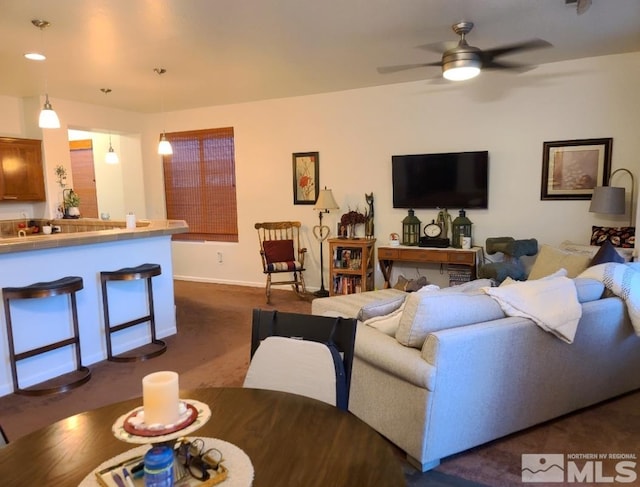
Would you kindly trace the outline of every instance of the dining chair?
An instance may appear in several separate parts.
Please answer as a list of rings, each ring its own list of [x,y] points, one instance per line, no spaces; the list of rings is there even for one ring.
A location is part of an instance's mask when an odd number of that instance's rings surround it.
[[[251,360],[244,383],[244,387],[278,390],[308,396],[334,405],[340,409],[347,410],[348,406],[355,341],[357,320],[352,318],[331,317],[258,309],[254,309],[252,320]]]
[[[265,293],[266,291],[266,303],[270,304],[271,285],[291,285],[295,293],[303,297],[306,291],[303,273],[304,269],[304,261],[307,249],[300,246],[300,233],[301,223],[297,221],[277,221],[273,222],[258,222],[254,226],[258,234],[263,271],[267,275]],[[284,280],[272,280],[273,275],[290,275]]]

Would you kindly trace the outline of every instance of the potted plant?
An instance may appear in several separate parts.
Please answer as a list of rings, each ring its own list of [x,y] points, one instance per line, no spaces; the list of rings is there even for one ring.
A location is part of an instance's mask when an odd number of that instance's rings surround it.
[[[78,195],[71,189],[65,189],[63,192],[63,197],[65,212],[65,218],[78,218],[80,215],[79,207],[80,203],[80,199]]]

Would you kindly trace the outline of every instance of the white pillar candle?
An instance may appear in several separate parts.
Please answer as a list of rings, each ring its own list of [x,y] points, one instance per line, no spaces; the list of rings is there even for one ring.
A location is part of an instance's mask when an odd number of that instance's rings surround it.
[[[168,425],[176,423],[179,417],[179,388],[178,373],[170,371],[160,371],[148,375],[142,378],[143,388],[143,399],[144,421],[147,426],[155,424]]]

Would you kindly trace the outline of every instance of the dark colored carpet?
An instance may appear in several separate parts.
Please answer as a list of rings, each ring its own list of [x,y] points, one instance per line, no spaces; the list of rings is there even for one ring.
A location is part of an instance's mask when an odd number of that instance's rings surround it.
[[[311,308],[310,301],[298,298],[292,292],[281,289],[273,290],[271,307],[265,304],[264,289],[226,285],[175,281],[178,334],[167,338],[168,351],[161,356],[139,363],[121,363],[103,362],[91,366],[92,378],[87,384],[64,394],[40,397],[10,395],[0,398],[0,423],[11,441],[32,431],[63,418],[113,402],[142,395],[141,379],[148,373],[159,370],[173,370],[179,373],[181,389],[189,389],[207,386],[241,386],[248,365],[252,309],[256,307],[309,314]],[[521,483],[521,453],[634,453],[639,456],[640,420],[640,392],[636,392],[445,459],[437,469],[423,474],[410,467],[398,449],[397,454],[409,486],[463,487],[527,485]]]

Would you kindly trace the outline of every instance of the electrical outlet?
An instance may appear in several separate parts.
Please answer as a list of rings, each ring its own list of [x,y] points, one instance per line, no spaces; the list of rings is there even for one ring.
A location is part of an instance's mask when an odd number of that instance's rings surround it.
[[[223,253],[219,251],[217,252],[218,262],[219,264],[223,263]]]

